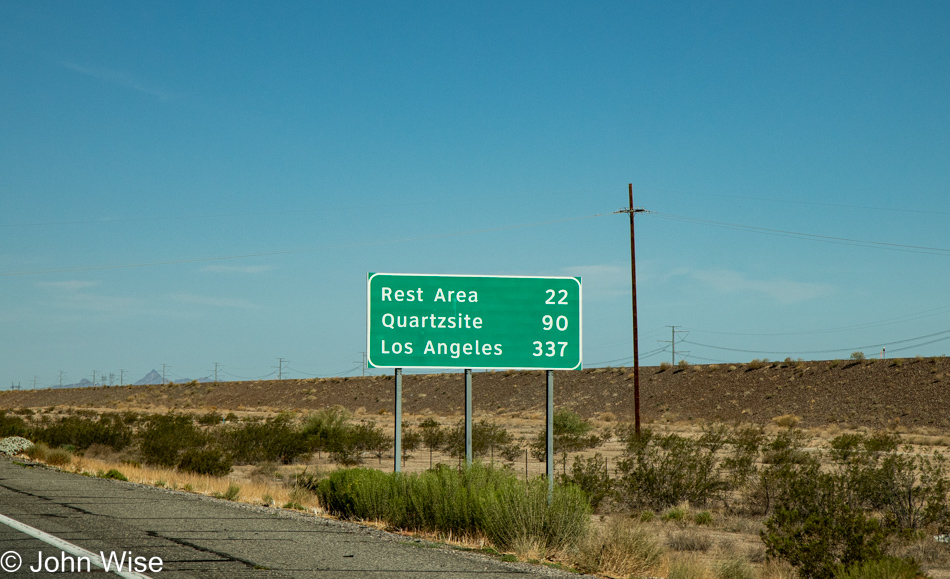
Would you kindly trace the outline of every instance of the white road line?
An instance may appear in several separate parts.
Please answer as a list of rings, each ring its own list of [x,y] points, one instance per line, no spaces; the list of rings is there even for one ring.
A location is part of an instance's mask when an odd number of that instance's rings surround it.
[[[0,522],[12,528],[35,538],[63,551],[79,557],[88,557],[90,562],[94,565],[103,569],[105,568],[100,556],[52,535],[37,529],[1,514],[0,515]],[[117,571],[113,569],[111,572],[126,579],[150,579],[148,576],[134,572],[128,571]]]

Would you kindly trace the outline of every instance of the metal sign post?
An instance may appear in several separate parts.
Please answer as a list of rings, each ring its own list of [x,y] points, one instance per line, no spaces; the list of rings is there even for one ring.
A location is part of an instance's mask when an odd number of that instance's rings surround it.
[[[547,501],[550,506],[553,499],[554,469],[554,449],[553,428],[554,406],[553,402],[554,394],[553,390],[554,380],[554,374],[552,370],[546,370],[546,473],[548,489],[548,496]]]
[[[395,419],[394,438],[394,472],[401,472],[401,455],[402,443],[401,438],[402,434],[402,368],[395,368],[395,402],[394,415]]]
[[[464,375],[465,415],[464,421],[465,439],[465,461],[466,467],[470,467],[473,459],[472,430],[472,419],[473,415],[472,398],[472,369],[465,369]]]

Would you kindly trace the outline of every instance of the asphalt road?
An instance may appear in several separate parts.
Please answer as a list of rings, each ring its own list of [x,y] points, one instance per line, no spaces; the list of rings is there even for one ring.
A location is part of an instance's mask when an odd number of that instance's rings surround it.
[[[500,562],[487,557],[458,552],[356,525],[238,504],[134,484],[63,473],[42,467],[24,466],[23,461],[0,457],[0,514],[93,553],[129,552],[144,562],[161,558],[162,571],[133,566],[133,570],[151,578],[212,577],[306,578],[310,577],[381,578],[435,577],[442,578],[510,578],[514,576],[568,576],[548,569]],[[78,558],[30,535],[0,518],[0,578],[50,576],[45,570]],[[117,576],[92,566],[95,577]],[[8,571],[18,558],[22,563],[16,572]],[[44,564],[38,565],[41,551]]]

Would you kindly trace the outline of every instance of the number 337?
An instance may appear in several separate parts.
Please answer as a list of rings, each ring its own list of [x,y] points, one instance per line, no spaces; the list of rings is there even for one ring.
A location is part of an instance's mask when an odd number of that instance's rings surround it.
[[[542,356],[551,357],[558,356],[563,357],[568,342],[556,342],[550,341],[544,342],[538,341],[534,341],[533,344],[535,348],[533,355],[537,357]],[[558,353],[558,347],[560,348]]]

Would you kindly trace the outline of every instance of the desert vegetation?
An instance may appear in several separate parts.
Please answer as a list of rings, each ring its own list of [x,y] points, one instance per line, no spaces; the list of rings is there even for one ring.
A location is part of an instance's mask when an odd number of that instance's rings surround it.
[[[402,532],[479,548],[502,557],[564,565],[583,572],[615,577],[777,578],[826,579],[860,577],[947,577],[950,563],[950,475],[942,450],[948,440],[934,431],[881,430],[828,428],[804,430],[795,414],[776,415],[769,425],[706,423],[691,425],[651,424],[637,436],[629,425],[609,420],[594,421],[562,408],[555,418],[555,449],[559,467],[550,501],[545,479],[529,475],[525,460],[544,460],[543,439],[499,419],[481,418],[472,426],[476,464],[462,468],[462,424],[453,420],[411,416],[402,426],[404,459],[418,454],[414,473],[384,473],[393,448],[391,429],[384,428],[383,415],[354,414],[338,406],[303,414],[237,415],[209,409],[195,414],[37,410],[0,411],[0,437],[21,436],[34,442],[25,455],[69,471],[361,521]]]

